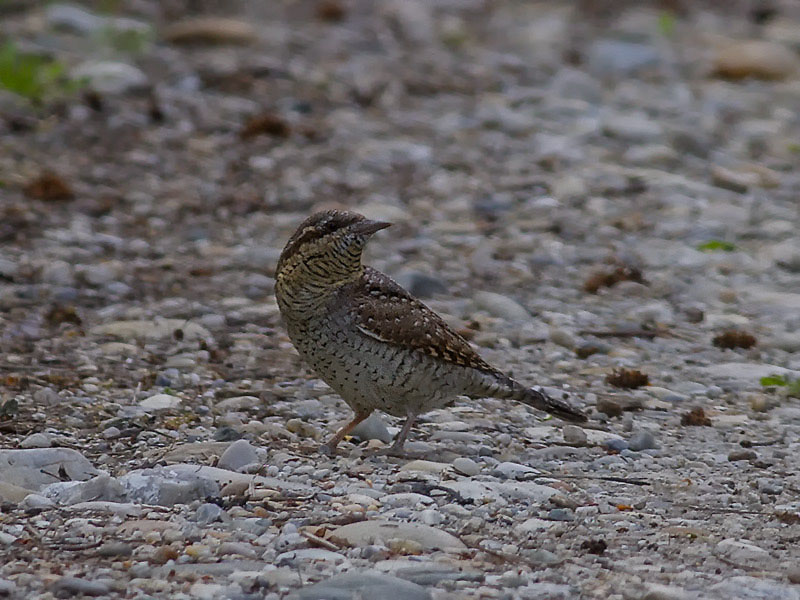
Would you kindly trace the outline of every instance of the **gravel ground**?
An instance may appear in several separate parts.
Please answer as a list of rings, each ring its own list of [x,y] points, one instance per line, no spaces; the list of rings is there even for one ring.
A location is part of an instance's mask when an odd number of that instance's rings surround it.
[[[800,78],[800,7],[792,1],[721,8],[713,3],[638,3],[604,12],[601,3],[417,0],[226,3],[136,0],[115,7],[0,3],[0,27],[20,47],[58,60],[89,85],[76,92],[58,89],[38,107],[0,91],[0,597],[253,598],[412,600],[601,598],[605,600],[800,599],[800,340]],[[425,415],[411,435],[409,460],[370,456],[398,430],[392,418],[371,419],[336,458],[321,456],[316,447],[351,411],[300,363],[280,322],[272,290],[275,261],[292,228],[312,210],[336,205],[396,223],[373,238],[368,259],[426,300],[500,368],[587,408],[589,427],[565,426],[525,407],[495,400],[465,401]]]

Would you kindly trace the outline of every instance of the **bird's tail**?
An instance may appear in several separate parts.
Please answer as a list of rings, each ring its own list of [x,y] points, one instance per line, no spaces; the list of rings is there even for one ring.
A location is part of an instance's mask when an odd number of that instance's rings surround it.
[[[587,422],[587,417],[583,412],[564,400],[552,398],[543,392],[525,386],[501,373],[493,374],[497,379],[498,386],[496,390],[492,390],[492,396],[500,398],[508,398],[525,404],[551,414],[556,417],[573,422]]]

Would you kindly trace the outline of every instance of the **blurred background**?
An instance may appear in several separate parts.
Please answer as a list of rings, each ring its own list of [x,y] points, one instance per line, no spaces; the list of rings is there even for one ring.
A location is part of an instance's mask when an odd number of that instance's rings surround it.
[[[370,245],[371,260],[444,312],[475,342],[492,347],[500,330],[516,345],[549,338],[549,327],[601,327],[612,321],[668,323],[687,311],[700,320],[709,300],[736,303],[731,281],[756,285],[770,272],[771,281],[795,282],[800,263],[797,241],[800,5],[792,0],[577,2],[453,0],[322,0],[267,2],[161,1],[31,2],[0,0],[0,255],[2,343],[21,365],[39,360],[76,361],[97,375],[106,372],[90,327],[117,320],[158,316],[186,319],[220,330],[214,375],[280,378],[300,368],[287,355],[272,296],[274,266],[286,237],[302,218],[317,207],[343,206],[398,223]],[[265,337],[230,358],[231,335],[245,330]],[[164,360],[125,373],[131,384],[156,375]],[[496,321],[532,314],[546,317],[506,329]],[[617,295],[598,300],[596,292],[619,285]],[[567,348],[579,343],[569,335],[561,338]],[[267,363],[260,359],[277,349],[277,358]]]

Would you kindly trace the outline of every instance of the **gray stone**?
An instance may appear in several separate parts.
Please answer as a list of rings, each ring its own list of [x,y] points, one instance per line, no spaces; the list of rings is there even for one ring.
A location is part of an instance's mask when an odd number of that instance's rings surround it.
[[[97,550],[97,555],[104,557],[126,557],[131,555],[133,551],[133,547],[129,544],[124,542],[109,541],[102,544]]]
[[[506,461],[498,464],[493,468],[493,473],[507,479],[521,479],[534,477],[540,474],[537,470],[529,466]]]
[[[291,491],[306,494],[318,491],[314,487],[305,484],[292,481],[288,481],[283,478],[243,474],[232,471],[209,466],[183,463],[177,463],[163,469],[168,473],[173,473],[180,477],[193,477],[211,480],[221,487],[230,484],[239,484],[243,483],[272,488],[283,491]]]
[[[369,520],[346,525],[331,531],[329,537],[339,539],[352,546],[362,546],[375,543],[379,541],[384,542],[393,539],[411,540],[421,545],[423,550],[446,549],[464,549],[465,545],[457,538],[448,533],[426,525],[378,520]]]
[[[551,82],[551,89],[553,94],[559,99],[563,98],[583,100],[593,104],[598,103],[602,98],[602,87],[598,81],[589,74],[574,68],[568,67],[564,67],[559,70]]]
[[[387,444],[392,441],[393,437],[384,424],[380,416],[377,412],[373,412],[369,417],[360,423],[352,430],[351,435],[361,441],[366,441],[374,439],[379,440]]]
[[[734,576],[727,578],[723,581],[708,588],[709,596],[715,600],[727,600],[735,598],[737,600],[800,600],[800,591],[797,587],[759,578],[746,576]]]
[[[87,481],[80,481],[60,482],[51,484],[42,490],[41,494],[60,505],[72,505],[77,503],[98,500],[118,502],[126,498],[125,491],[119,481],[106,474],[102,474]]]
[[[527,586],[516,589],[521,600],[571,600],[580,596],[579,592],[575,587],[568,585],[543,582],[529,583]]]
[[[651,120],[643,115],[634,113],[632,114],[624,114],[616,115],[606,118],[603,127],[603,131],[608,135],[629,142],[652,142],[661,137],[663,131],[658,122]]]
[[[52,439],[49,434],[40,432],[29,435],[20,442],[19,447],[24,449],[39,448],[48,448],[52,446]]]
[[[646,584],[646,586],[640,600],[689,600],[690,596],[683,588],[652,583]]]
[[[207,497],[219,495],[219,485],[213,480],[189,469],[185,470],[175,470],[170,466],[132,471],[118,479],[125,491],[126,496],[130,501],[165,506],[171,506],[175,504],[186,504],[194,500],[201,500]],[[195,470],[200,469],[195,465]]]
[[[45,265],[42,269],[41,274],[41,280],[46,283],[63,286],[71,286],[75,284],[75,278],[72,265],[64,261],[54,260]]]
[[[147,412],[153,412],[178,408],[181,404],[181,399],[175,396],[167,394],[156,394],[140,401],[139,406]]]
[[[600,39],[591,44],[588,50],[588,70],[596,76],[605,77],[613,77],[631,75],[646,69],[651,69],[659,66],[662,60],[658,50],[649,44],[611,39]]]
[[[78,270],[78,274],[81,279],[91,286],[100,287],[108,284],[114,281],[118,275],[118,270],[114,265],[106,263],[102,263],[94,265],[87,265],[82,267]]]
[[[552,508],[548,513],[548,519],[555,521],[574,521],[574,515],[573,511],[567,508]]]
[[[10,503],[21,503],[27,496],[32,495],[32,490],[4,482],[0,482],[0,501]]]
[[[480,473],[481,469],[480,465],[466,457],[459,457],[454,460],[452,464],[454,469],[458,472],[466,476],[472,477]]]
[[[105,94],[121,94],[145,88],[148,84],[148,78],[141,70],[134,66],[126,63],[114,61],[101,61],[92,60],[79,64],[71,73],[73,78],[86,80],[91,87],[98,92]]]
[[[628,449],[639,452],[637,451],[659,448],[653,433],[649,431],[642,431],[634,434],[628,441]]]
[[[220,519],[223,512],[221,507],[216,504],[210,503],[205,503],[199,506],[195,515],[195,521],[202,525],[207,525]]]
[[[308,561],[319,561],[337,563],[343,562],[347,558],[343,555],[332,551],[319,548],[302,548],[279,554],[275,559],[273,563],[277,566],[289,566]]]
[[[61,577],[52,584],[51,589],[58,596],[76,596],[80,595],[91,596],[99,596],[108,594],[110,591],[109,587],[104,583],[73,577]]]
[[[11,581],[4,579],[0,579],[0,597],[6,597],[11,596],[15,593],[16,585]]]
[[[585,446],[588,442],[588,437],[583,428],[573,425],[565,425],[562,429],[564,440],[567,444],[574,446]]]
[[[243,467],[260,461],[255,449],[247,440],[240,439],[230,444],[220,458],[217,464],[219,468],[238,471]]]
[[[511,321],[527,321],[531,319],[530,313],[516,301],[506,296],[494,292],[484,291],[479,291],[474,294],[473,298],[476,306],[493,316]]]
[[[45,9],[45,18],[48,24],[52,27],[83,35],[88,35],[110,31],[117,33],[137,33],[143,35],[150,33],[151,29],[149,25],[135,19],[124,17],[107,17],[97,15],[77,5],[59,3],[50,5]]]
[[[357,573],[345,573],[304,588],[297,593],[295,600],[431,600],[431,594],[423,587],[411,582],[378,572],[367,572]]]
[[[90,331],[92,335],[114,337],[124,340],[136,340],[153,341],[172,338],[177,330],[181,330],[184,341],[206,341],[212,339],[209,331],[200,325],[184,319],[169,319],[160,318],[153,320],[129,320],[112,322],[93,327]]]
[[[721,541],[717,544],[714,551],[716,555],[731,563],[744,567],[751,567],[766,566],[772,559],[769,553],[765,550],[753,544],[743,541],[729,538]]]
[[[0,481],[36,491],[52,483],[65,480],[80,481],[89,479],[101,473],[76,450],[64,448],[45,448],[38,449],[0,450]]]
[[[727,363],[717,363],[700,369],[706,376],[728,380],[747,382],[751,383],[755,387],[760,388],[759,380],[763,377],[774,375],[780,375],[792,378],[800,378],[800,371],[789,369],[775,365],[759,363],[729,362]]]
[[[33,399],[36,404],[45,407],[49,407],[56,406],[62,402],[61,396],[54,390],[48,387],[37,389],[33,394]]]
[[[556,327],[551,327],[549,330],[549,339],[553,343],[568,349],[574,349],[577,343],[575,337],[568,331],[564,329]]]
[[[24,510],[32,509],[39,510],[52,508],[56,505],[52,500],[42,495],[32,493],[25,496],[19,506]]]

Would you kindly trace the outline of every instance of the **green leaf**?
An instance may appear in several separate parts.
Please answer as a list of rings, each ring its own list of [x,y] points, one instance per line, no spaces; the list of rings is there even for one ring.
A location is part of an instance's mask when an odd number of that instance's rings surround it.
[[[737,250],[736,246],[732,243],[720,240],[709,240],[698,245],[697,249],[701,251],[720,251],[731,252]]]
[[[670,12],[663,12],[659,15],[658,22],[658,28],[661,34],[666,37],[672,37],[674,33],[676,25],[676,18],[674,14]]]
[[[760,378],[760,384],[765,387],[772,386],[785,386],[789,384],[786,378],[780,375],[771,375]]]

